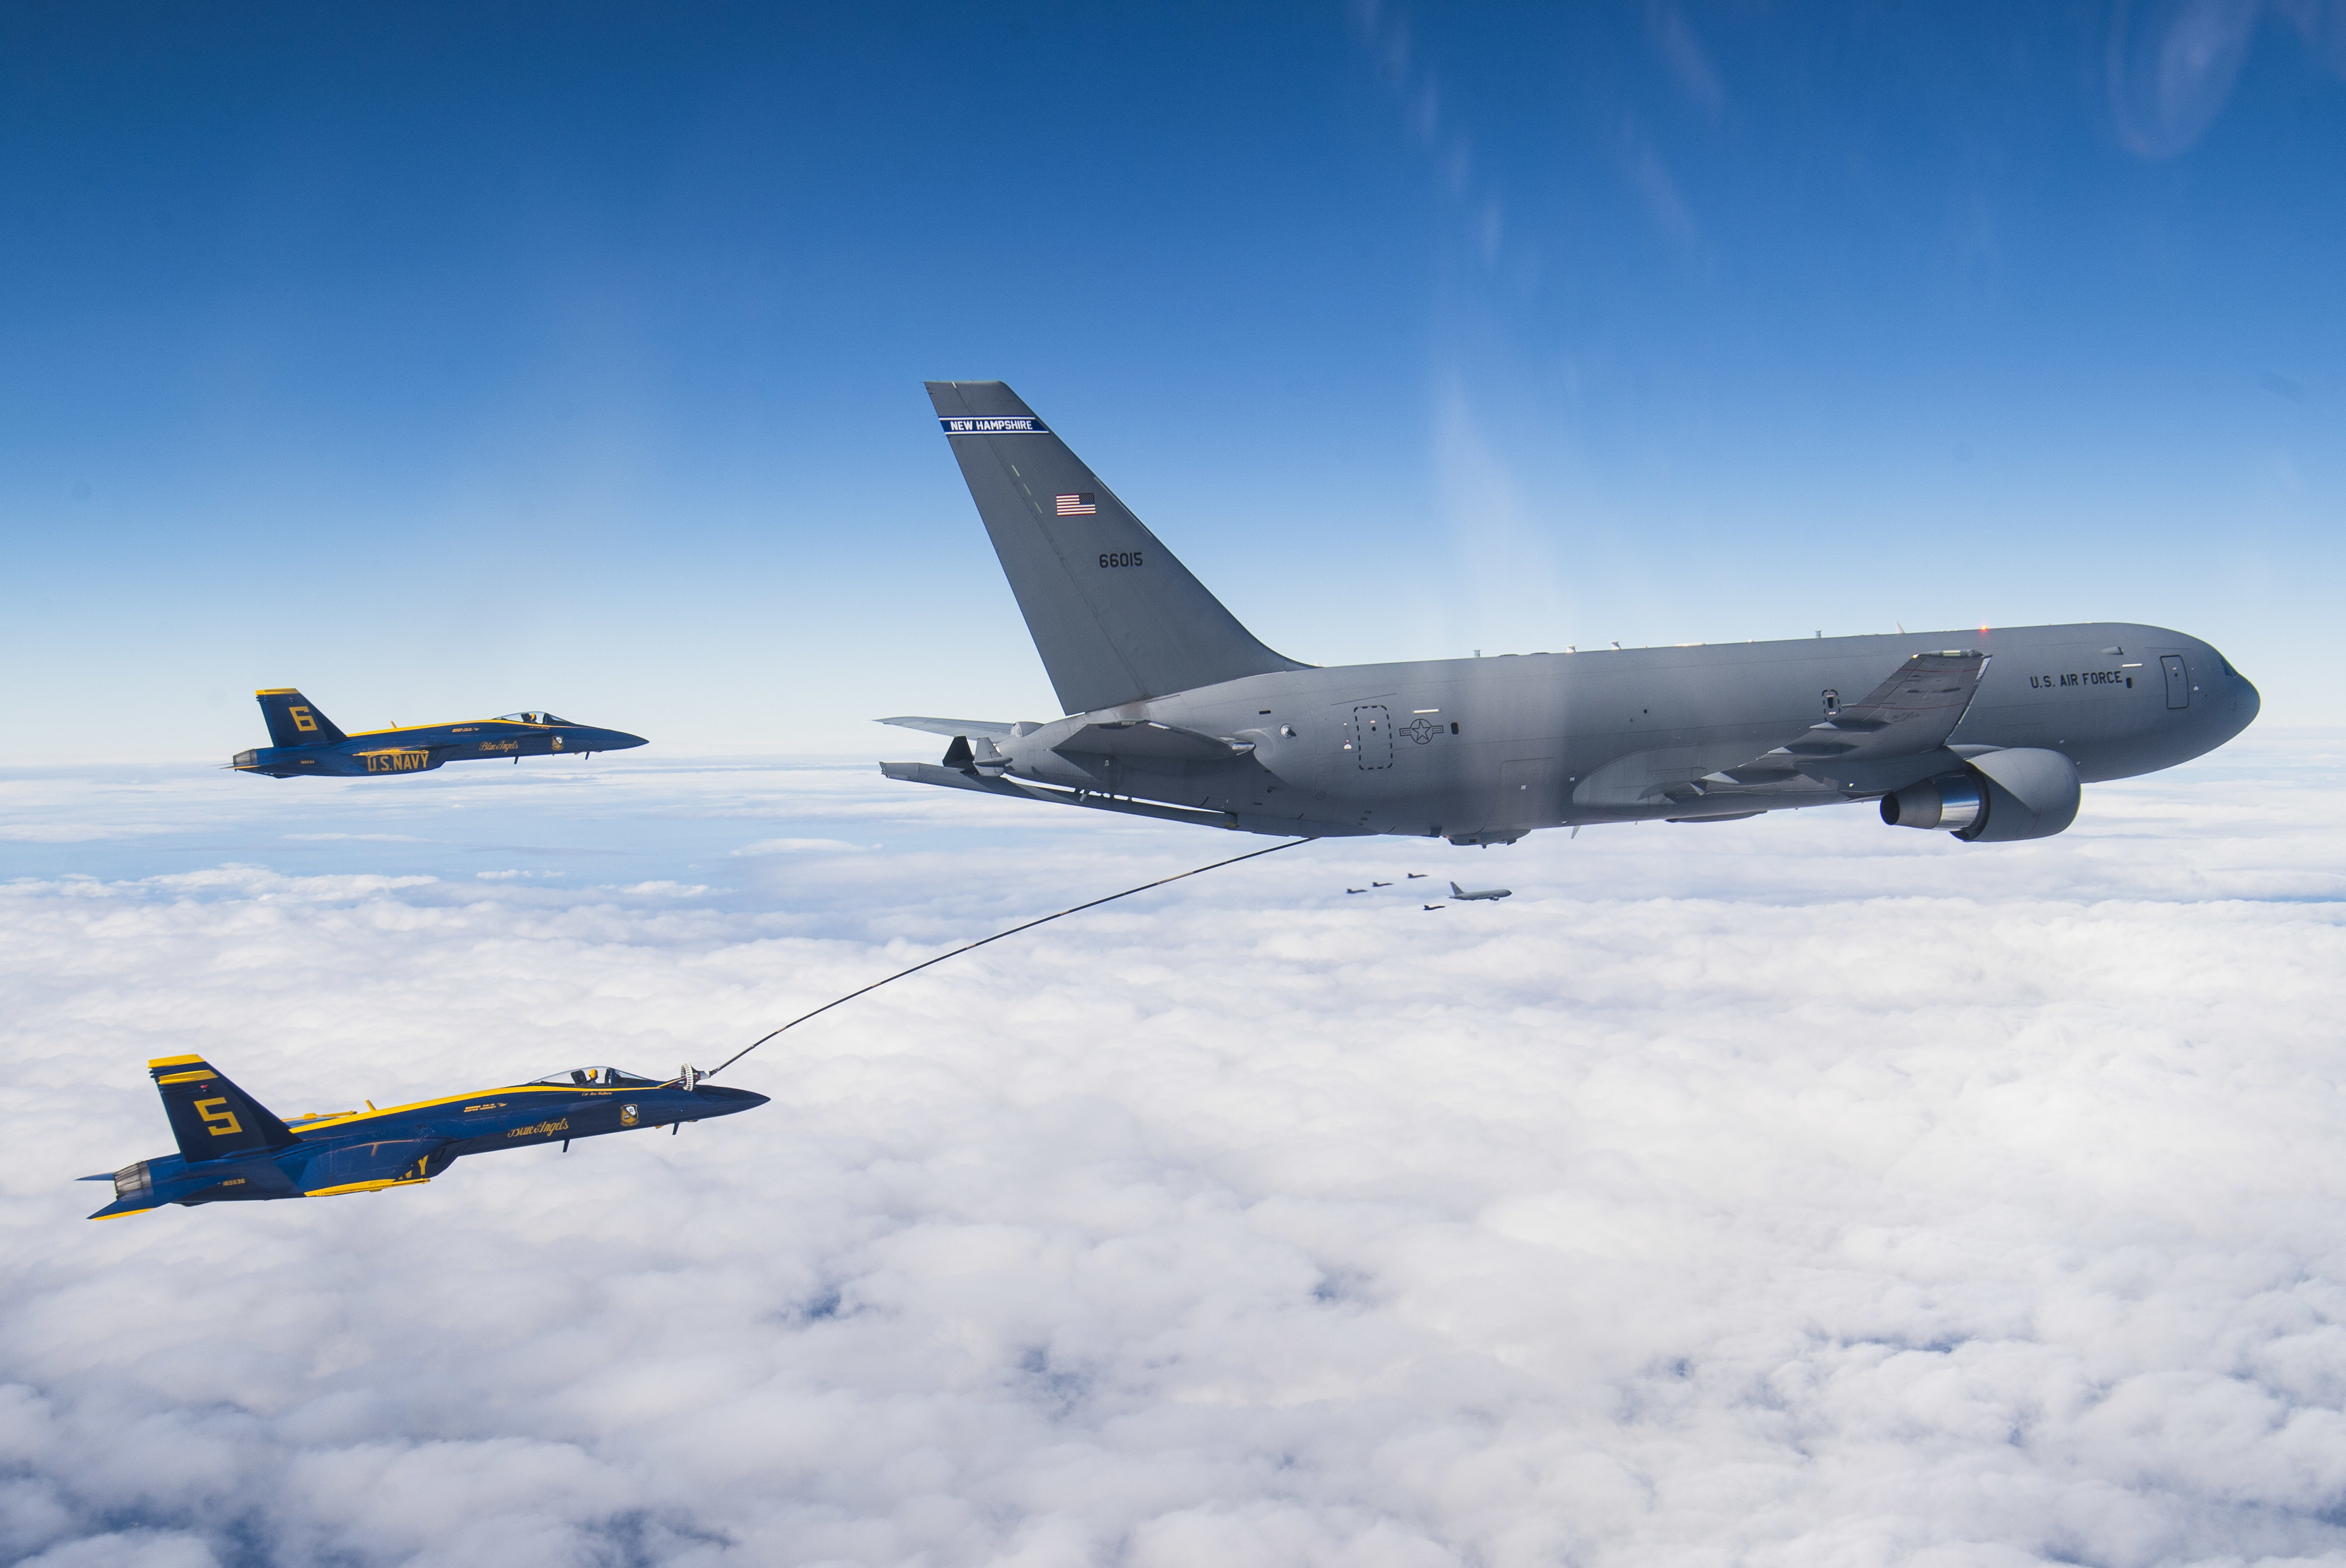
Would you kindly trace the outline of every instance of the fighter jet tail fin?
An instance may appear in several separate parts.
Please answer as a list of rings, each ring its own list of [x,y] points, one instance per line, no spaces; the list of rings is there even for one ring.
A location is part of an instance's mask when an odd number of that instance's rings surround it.
[[[151,1060],[148,1064],[183,1157],[192,1163],[290,1145],[300,1141],[285,1124],[197,1055],[184,1055]]]
[[[1272,651],[1254,637],[1003,382],[931,382],[926,387],[1058,697],[1068,713],[1084,713],[1260,674],[1309,667]]]
[[[345,735],[296,688],[267,688],[254,694],[265,716],[273,748],[293,748],[334,745],[347,738]]]

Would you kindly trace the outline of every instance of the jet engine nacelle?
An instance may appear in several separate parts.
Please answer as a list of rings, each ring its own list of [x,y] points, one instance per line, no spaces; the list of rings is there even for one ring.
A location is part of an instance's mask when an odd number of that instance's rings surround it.
[[[2080,799],[2080,784],[2075,766],[2065,754],[2048,749],[2014,748],[1983,753],[1968,759],[1965,769],[1913,784],[1882,798],[1880,809],[1885,824],[1948,830],[1967,841],[2004,841],[2048,837],[2065,830],[2075,820]]]

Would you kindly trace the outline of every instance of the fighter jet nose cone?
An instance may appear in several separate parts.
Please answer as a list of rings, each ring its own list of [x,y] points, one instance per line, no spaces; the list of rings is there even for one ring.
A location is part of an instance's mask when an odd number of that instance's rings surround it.
[[[709,1105],[709,1115],[730,1114],[767,1104],[770,1097],[749,1091],[703,1084],[696,1091]]]
[[[623,749],[648,745],[648,740],[644,738],[623,732],[610,732],[608,749]]]

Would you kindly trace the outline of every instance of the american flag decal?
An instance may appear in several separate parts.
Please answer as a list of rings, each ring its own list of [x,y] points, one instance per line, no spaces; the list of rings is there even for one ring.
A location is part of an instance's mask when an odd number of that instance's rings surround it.
[[[1096,512],[1095,493],[1085,493],[1078,494],[1059,494],[1056,496],[1056,514],[1062,516],[1095,515]]]

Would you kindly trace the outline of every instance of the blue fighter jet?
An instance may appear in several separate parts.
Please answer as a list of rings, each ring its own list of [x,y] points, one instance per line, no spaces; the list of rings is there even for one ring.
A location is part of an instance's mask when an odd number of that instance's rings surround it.
[[[344,734],[296,688],[269,688],[255,693],[270,731],[271,746],[238,753],[230,767],[278,778],[413,773],[437,768],[449,761],[547,755],[585,755],[646,745],[644,737],[580,725],[545,711],[522,711],[485,719]]]
[[[763,1095],[704,1084],[690,1067],[664,1083],[607,1067],[583,1068],[529,1082],[382,1109],[315,1114],[282,1122],[196,1054],[148,1062],[180,1151],[80,1179],[113,1182],[116,1199],[88,1217],[107,1220],[158,1207],[372,1192],[429,1181],[464,1156],[648,1127],[670,1127],[766,1104]]]

